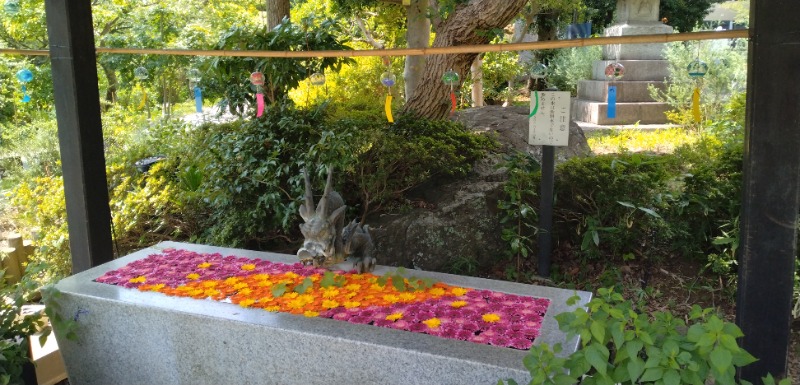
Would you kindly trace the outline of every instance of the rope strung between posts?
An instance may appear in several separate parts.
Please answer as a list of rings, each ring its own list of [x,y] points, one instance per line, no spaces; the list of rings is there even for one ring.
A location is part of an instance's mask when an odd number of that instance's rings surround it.
[[[602,45],[625,44],[666,43],[672,42],[743,38],[749,38],[749,29],[738,30],[699,32],[602,37],[518,43],[471,45],[440,47],[362,50],[282,51],[215,50],[161,49],[127,48],[110,48],[96,47],[96,53],[103,54],[165,55],[186,56],[233,57],[260,57],[293,58],[391,56],[424,56],[442,54],[476,53],[537,50],[595,46]],[[49,50],[43,50],[0,49],[0,54],[35,56],[49,56]]]

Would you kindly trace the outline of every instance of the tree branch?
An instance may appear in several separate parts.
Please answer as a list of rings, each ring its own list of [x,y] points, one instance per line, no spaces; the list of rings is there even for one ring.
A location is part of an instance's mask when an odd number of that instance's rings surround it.
[[[362,18],[358,15],[354,16],[355,22],[359,29],[365,37],[366,41],[376,49],[384,49],[386,45],[374,39],[372,33],[366,26]]]

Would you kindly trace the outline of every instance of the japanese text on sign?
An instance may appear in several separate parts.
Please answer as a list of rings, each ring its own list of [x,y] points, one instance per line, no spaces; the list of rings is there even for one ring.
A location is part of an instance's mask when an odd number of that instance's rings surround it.
[[[529,131],[529,145],[567,146],[569,137],[570,111],[570,93],[559,91],[544,91],[538,93],[538,111],[530,118]],[[537,99],[531,97],[531,106],[532,110],[536,108]]]

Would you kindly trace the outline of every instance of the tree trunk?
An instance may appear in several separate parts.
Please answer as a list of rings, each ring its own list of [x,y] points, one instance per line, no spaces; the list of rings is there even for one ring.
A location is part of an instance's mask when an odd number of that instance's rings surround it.
[[[410,5],[407,8],[407,32],[406,36],[407,40],[408,48],[425,48],[429,46],[430,35],[431,31],[431,24],[426,14],[428,1],[426,0],[412,0]],[[410,100],[414,94],[414,90],[418,85],[422,77],[425,66],[426,60],[425,56],[407,56],[404,69],[405,91],[405,100]]]
[[[105,99],[109,106],[115,102],[117,97],[118,83],[117,75],[114,70],[107,65],[101,62],[100,65],[106,77],[108,85],[105,95]]]
[[[438,27],[433,46],[438,47],[464,45],[485,44],[489,43],[489,37],[484,33],[479,32],[505,27],[520,11],[528,0],[472,0],[467,3],[458,5],[446,20],[442,21]],[[449,97],[450,87],[444,85],[441,78],[444,73],[451,69],[459,74],[462,79],[468,70],[478,54],[474,53],[467,54],[433,55],[428,58],[426,67],[421,80],[415,88],[413,97],[407,100],[403,113],[413,112],[423,117],[434,119],[441,119],[447,117],[450,109],[450,102]],[[459,84],[455,90],[461,89]]]
[[[270,31],[280,24],[284,18],[290,18],[290,0],[267,0],[266,4],[267,20],[267,25],[268,31]]]
[[[471,66],[471,73],[473,82],[472,87],[472,101],[473,99],[472,107],[483,107],[484,105],[483,80],[482,82],[483,75],[482,66],[482,58],[479,54],[474,61]]]

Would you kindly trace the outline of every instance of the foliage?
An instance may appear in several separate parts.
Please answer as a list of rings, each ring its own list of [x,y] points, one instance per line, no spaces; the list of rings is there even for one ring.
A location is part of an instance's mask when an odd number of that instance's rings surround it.
[[[737,39],[728,44],[721,42],[692,42],[668,44],[664,54],[669,62],[670,75],[666,90],[662,91],[650,87],[650,94],[655,100],[668,103],[673,110],[667,113],[668,120],[685,127],[701,128],[713,121],[722,121],[726,106],[731,97],[744,91],[746,83],[746,66],[747,44],[744,39]],[[698,58],[708,64],[708,73],[701,79],[693,79],[688,75],[687,66]],[[702,123],[694,122],[691,105],[693,89],[698,86],[701,91],[701,103]]]
[[[667,24],[671,25],[680,32],[690,32],[699,25],[710,11],[711,5],[725,0],[661,0],[659,13],[661,17],[667,19]]]
[[[567,48],[556,51],[549,61],[548,76],[546,80],[549,86],[553,86],[562,91],[570,91],[573,96],[577,95],[577,85],[580,80],[592,78],[592,66],[594,62],[601,59],[602,55],[602,49],[599,45],[589,47]]]
[[[667,191],[667,185],[674,172],[674,158],[667,156],[656,156],[634,153],[615,156],[606,155],[584,158],[573,158],[559,165],[556,172],[556,215],[560,220],[558,234],[573,245],[580,245],[581,253],[588,258],[628,256],[642,257],[646,254],[664,254],[667,241],[675,235],[658,212],[665,208],[665,202],[662,198]]]
[[[276,103],[284,99],[290,89],[297,87],[301,81],[315,72],[323,72],[327,69],[339,70],[343,64],[351,62],[346,58],[316,58],[296,59],[274,58],[230,57],[216,57],[209,62],[210,77],[205,86],[209,97],[222,97],[224,106],[228,107],[232,113],[243,115],[248,105],[252,105],[253,94],[258,90],[249,81],[250,72],[261,71],[265,78],[263,92],[268,103]],[[225,33],[215,48],[221,50],[302,51],[307,50],[346,50],[339,26],[335,21],[327,19],[315,25],[313,20],[309,18],[298,24],[286,20],[271,31],[242,27],[234,27]]]
[[[399,292],[406,292],[423,291],[432,287],[437,282],[430,278],[420,278],[413,276],[409,276],[405,268],[399,267],[394,271],[389,271],[377,279],[377,284],[381,286],[385,286],[390,283]]]
[[[501,212],[500,221],[503,225],[501,238],[509,244],[509,253],[511,257],[516,259],[516,273],[522,272],[522,260],[533,254],[535,238],[533,238],[538,232],[536,225],[538,221],[538,216],[535,207],[536,192],[530,186],[538,185],[537,181],[541,176],[539,163],[529,153],[515,153],[506,157],[504,162],[499,165],[507,169],[508,178],[503,187],[505,199],[498,201],[497,206]]]
[[[665,128],[667,129],[651,130],[630,129],[620,130],[611,130],[607,132],[597,132],[587,136],[587,141],[593,152],[601,154],[608,153],[642,152],[659,153],[672,153],[679,147],[690,145],[696,142],[700,139],[700,135],[696,133],[679,128]]]
[[[40,312],[22,313],[22,306],[30,301],[35,288],[35,283],[25,276],[20,283],[9,286],[6,282],[5,272],[0,270],[0,316],[0,384],[4,385],[12,383],[17,383],[21,380],[23,365],[30,360],[28,353],[29,349],[29,337],[45,328],[45,321]],[[49,333],[46,329],[39,342],[43,343]]]
[[[43,176],[21,181],[12,192],[11,199],[11,205],[17,208],[17,216],[15,220],[20,224],[20,228],[25,229],[23,236],[33,239],[29,231],[36,229],[38,236],[36,240],[36,250],[31,260],[35,263],[46,263],[48,267],[42,280],[47,281],[63,278],[71,274],[71,256],[69,248],[69,237],[67,225],[63,181],[62,176]]]
[[[497,102],[506,102],[514,100],[516,90],[513,84],[517,78],[525,73],[526,68],[519,63],[519,56],[517,52],[507,51],[502,51],[498,52],[489,52],[484,55],[482,67],[483,75],[482,79],[484,92],[484,98],[488,101],[496,101],[489,104],[502,104]],[[509,43],[500,39],[495,39],[492,44]],[[465,85],[465,89],[470,85]]]
[[[580,349],[564,358],[555,356],[562,350],[559,343],[552,348],[546,344],[533,346],[523,361],[532,378],[530,384],[555,384],[559,385],[578,384],[657,384],[672,385],[685,384],[702,385],[710,381],[717,384],[736,384],[735,370],[756,361],[754,357],[738,346],[736,339],[744,335],[735,324],[723,320],[710,309],[702,309],[695,304],[688,318],[690,324],[668,312],[657,312],[650,316],[643,313],[619,294],[610,289],[601,288],[588,305],[556,316],[560,329],[570,337],[581,336]],[[567,303],[574,305],[578,297],[574,297]]]
[[[386,204],[399,200],[405,192],[434,177],[444,177],[465,176],[470,170],[474,161],[484,156],[487,150],[494,147],[495,143],[491,138],[470,132],[461,124],[446,120],[430,120],[407,114],[401,117],[385,131],[370,131],[360,147],[358,161],[352,169],[356,190],[360,192],[362,206],[361,210],[363,219],[370,213],[377,211]],[[376,127],[367,122],[361,122],[367,126]]]

